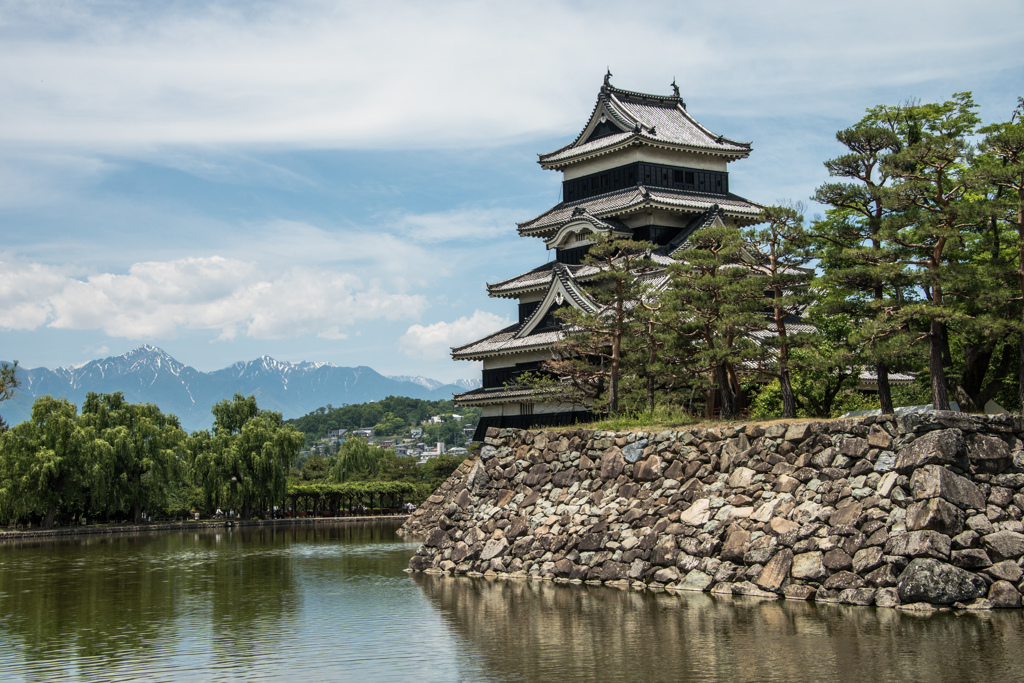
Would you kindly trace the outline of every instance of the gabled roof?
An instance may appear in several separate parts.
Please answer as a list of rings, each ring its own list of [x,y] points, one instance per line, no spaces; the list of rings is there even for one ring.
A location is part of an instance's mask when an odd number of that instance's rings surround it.
[[[572,272],[564,264],[556,263],[552,271],[554,277],[545,297],[528,318],[522,322],[520,329],[515,333],[517,339],[528,337],[535,330],[540,322],[549,311],[560,306],[567,301],[575,307],[588,313],[593,313],[600,309],[600,305],[591,298],[576,281]]]
[[[551,153],[539,155],[539,162],[544,168],[556,169],[587,158],[604,154],[633,145],[641,145],[689,151],[725,157],[730,160],[747,157],[751,149],[750,143],[737,142],[711,132],[690,115],[674,84],[675,95],[661,96],[622,90],[611,85],[607,74],[588,123],[573,142]]]
[[[642,184],[608,193],[570,202],[562,202],[534,219],[517,224],[520,235],[544,237],[550,236],[571,218],[576,210],[582,207],[589,215],[605,220],[652,208],[656,208],[681,213],[697,213],[702,215],[716,205],[723,214],[736,220],[742,225],[752,225],[758,223],[762,207],[734,194],[726,195],[658,188],[648,188]]]
[[[681,252],[692,247],[689,238],[702,229],[721,222],[724,218],[724,211],[716,204],[711,207],[703,213],[694,218],[685,228],[666,244],[658,250],[659,253],[671,257],[675,257]]]
[[[566,303],[587,312],[600,311],[600,305],[591,298],[578,282],[575,274],[585,269],[590,275],[595,274],[600,270],[592,266],[580,266],[572,267],[554,261],[547,270],[547,294],[528,318],[481,339],[459,347],[452,347],[452,358],[458,360],[471,360],[534,349],[549,348],[562,334],[556,330],[538,331],[538,326],[549,311]]]
[[[569,270],[575,279],[584,280],[598,273],[599,268],[589,265],[570,265],[562,264],[556,261],[551,261],[539,267],[517,276],[495,283],[486,285],[490,297],[511,298],[516,298],[527,292],[545,290],[549,287],[554,276],[554,267],[560,265]]]
[[[546,240],[548,249],[557,248],[567,236],[587,232],[592,234],[611,233],[628,237],[634,231],[619,221],[612,219],[602,219],[591,215],[587,212],[585,207],[580,206],[575,208],[569,218],[557,226],[551,237]]]

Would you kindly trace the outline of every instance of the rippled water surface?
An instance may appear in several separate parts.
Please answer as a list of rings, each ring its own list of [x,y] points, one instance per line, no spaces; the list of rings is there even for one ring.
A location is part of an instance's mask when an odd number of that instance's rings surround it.
[[[0,679],[38,681],[70,680],[531,681],[572,680],[619,681],[719,680],[740,681],[944,681],[1024,679],[1024,620],[1020,612],[915,617],[889,610],[692,595],[676,596],[597,587],[447,577],[409,576],[402,571],[416,546],[395,536],[393,523],[351,523],[332,527],[250,528],[166,533],[0,546]]]

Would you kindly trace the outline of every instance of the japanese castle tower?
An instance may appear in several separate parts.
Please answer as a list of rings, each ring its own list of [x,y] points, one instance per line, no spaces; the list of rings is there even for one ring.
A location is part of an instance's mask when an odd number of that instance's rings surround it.
[[[565,425],[592,417],[586,407],[534,402],[530,391],[506,388],[523,372],[535,370],[552,357],[551,348],[560,335],[553,312],[564,305],[595,312],[599,307],[586,293],[586,281],[597,272],[596,267],[580,265],[591,244],[604,232],[660,245],[652,258],[667,265],[694,232],[712,224],[750,225],[758,223],[761,207],[730,192],[727,164],[750,155],[751,143],[736,142],[708,130],[690,115],[674,81],[670,97],[621,90],[611,85],[608,72],[589,119],[575,141],[538,159],[541,167],[563,173],[562,202],[531,220],[518,224],[519,235],[542,239],[547,249],[555,252],[554,260],[518,276],[488,285],[489,296],[518,300],[518,320],[513,325],[471,343],[452,349],[453,359],[483,361],[482,388],[454,396],[458,405],[481,406],[483,415],[474,438],[481,441],[488,427],[517,427]]]

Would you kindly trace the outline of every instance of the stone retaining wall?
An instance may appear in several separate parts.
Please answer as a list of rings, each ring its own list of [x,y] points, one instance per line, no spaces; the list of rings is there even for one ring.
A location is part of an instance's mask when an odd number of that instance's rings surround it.
[[[941,605],[975,609],[1020,607],[1024,559],[1024,420],[1007,416],[979,417],[949,411],[924,414],[771,425],[742,425],[651,433],[489,430],[479,458],[466,461],[403,526],[404,532],[421,534],[425,540],[408,566],[414,571],[624,584],[657,588],[931,610]]]

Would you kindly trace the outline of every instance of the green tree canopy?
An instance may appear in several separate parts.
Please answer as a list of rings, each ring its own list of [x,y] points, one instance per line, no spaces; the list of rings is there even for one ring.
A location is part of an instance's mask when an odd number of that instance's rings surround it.
[[[142,511],[165,508],[174,487],[181,487],[185,453],[186,435],[174,415],[165,415],[152,403],[128,403],[121,392],[103,395],[89,392],[83,405],[80,421],[95,449],[95,460],[98,473],[94,486],[109,508],[129,512],[137,524],[141,519]]]
[[[77,407],[65,399],[42,396],[34,402],[30,419],[17,425],[0,436],[0,506],[8,518],[18,518],[42,514],[44,526],[51,527],[58,510],[65,507],[81,510],[94,472],[89,440],[78,422]]]

